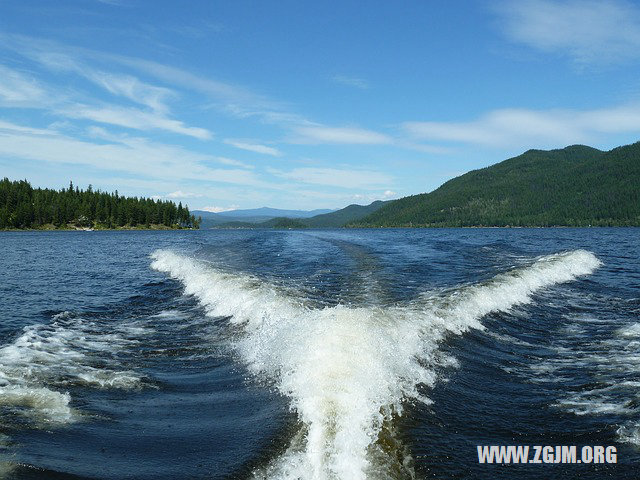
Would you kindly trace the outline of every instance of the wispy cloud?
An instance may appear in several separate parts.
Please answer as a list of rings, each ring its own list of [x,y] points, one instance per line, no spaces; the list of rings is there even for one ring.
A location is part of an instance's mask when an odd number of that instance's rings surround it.
[[[165,102],[168,98],[176,96],[175,92],[167,88],[155,86],[141,81],[136,77],[129,75],[115,74],[102,71],[88,69],[84,68],[79,70],[86,78],[92,81],[114,95],[122,96],[132,101],[146,106],[156,112],[166,113],[169,109]]]
[[[375,188],[392,182],[392,178],[386,174],[376,171],[355,169],[315,168],[310,167],[308,168],[296,168],[289,171],[270,170],[272,174],[291,180],[298,182],[328,186],[354,189],[355,188],[361,188],[366,189]]]
[[[293,129],[294,135],[290,140],[291,143],[308,144],[349,144],[370,145],[389,144],[393,142],[392,138],[384,134],[365,129],[352,127],[336,127],[318,126],[306,126],[298,127]]]
[[[271,185],[261,180],[251,171],[244,169],[233,169],[213,168],[208,165],[216,161],[215,157],[197,153],[178,146],[157,143],[141,138],[110,134],[103,129],[94,127],[90,131],[93,137],[104,141],[97,143],[70,137],[50,129],[36,129],[2,121],[0,125],[0,155],[57,164],[80,165],[106,171],[127,173],[145,178],[168,179],[176,180],[184,179],[270,188]]]
[[[232,205],[227,207],[219,206],[207,206],[199,208],[198,210],[201,210],[214,213],[219,213],[228,211],[237,210],[239,207],[239,205]]]
[[[204,195],[192,192],[184,192],[180,190],[179,190],[166,194],[166,198],[175,199],[180,199],[199,198],[203,196]]]
[[[291,110],[288,105],[242,87],[199,76],[187,71],[145,59],[104,53],[25,36],[0,34],[0,44],[9,49],[19,44],[22,48],[15,51],[51,71],[76,74],[91,82],[118,99],[134,102],[136,106],[93,101],[89,98],[66,98],[64,102],[58,101],[51,112],[69,119],[80,119],[144,131],[160,130],[205,140],[211,139],[214,134],[205,128],[189,125],[171,115],[169,104],[179,96],[181,91],[203,95],[205,107],[214,108],[241,119],[254,118],[264,123],[276,125],[284,131],[286,142],[296,144],[394,145],[403,148],[430,150],[428,146],[413,147],[381,132],[353,126],[329,126],[318,124]],[[241,149],[272,156],[282,156],[281,149],[258,142],[231,138],[226,143]],[[336,76],[336,81],[346,82],[353,86],[365,86],[364,80],[345,76]],[[138,73],[144,78],[153,80],[170,86],[154,85],[137,77]],[[64,98],[60,95],[48,95],[52,98]],[[104,65],[108,65],[109,71],[105,71]],[[126,73],[114,69],[126,70]]]
[[[209,140],[213,135],[207,130],[203,128],[186,126],[180,121],[169,118],[161,114],[139,110],[134,108],[116,107],[111,106],[97,107],[82,105],[72,105],[56,109],[57,113],[65,117],[80,119],[86,119],[105,124],[109,124],[139,130],[162,130],[178,134],[194,137],[203,140]]]
[[[369,89],[369,83],[365,80],[361,78],[353,77],[342,75],[336,75],[331,78],[335,82],[346,86],[353,87],[361,89]]]
[[[228,144],[240,149],[262,154],[273,156],[279,156],[282,154],[278,149],[260,144],[252,143],[243,140],[233,139],[227,139],[223,142]]]
[[[393,199],[398,197],[397,193],[390,190],[387,190],[381,193],[365,193],[367,194],[359,193],[353,194],[352,197],[356,202],[361,203],[368,204],[374,201],[379,200],[384,200],[382,201]]]
[[[365,205],[377,200],[387,200],[391,198],[385,194],[390,190],[384,191],[373,191],[359,192],[347,189],[343,189],[337,190],[324,188],[320,189],[304,188],[296,188],[290,190],[290,194],[299,200],[301,208],[316,208],[319,200],[327,204],[333,204],[335,209],[340,209],[347,205],[355,203]]]
[[[225,157],[215,157],[215,160],[219,163],[226,165],[228,165],[249,169],[253,169],[254,167],[255,166],[233,159],[232,159]]]
[[[74,72],[85,76],[93,81],[100,81],[99,76],[94,74],[98,69],[89,66],[89,64],[109,65],[109,68],[124,67],[168,83],[177,87],[185,87],[193,91],[204,93],[221,101],[233,105],[250,105],[254,108],[276,107],[274,102],[249,90],[239,86],[196,75],[181,69],[162,64],[151,60],[119,54],[106,53],[81,47],[67,45],[57,42],[33,37],[26,35],[10,34],[2,33],[0,37],[0,44],[5,48],[30,59],[49,69],[65,72]]]
[[[33,136],[42,135],[49,135],[55,132],[52,130],[44,129],[18,125],[6,121],[0,120],[0,135],[9,135],[16,134],[35,135]]]
[[[234,159],[200,152],[209,151],[216,145],[193,143],[192,139],[210,140],[213,136],[213,131],[192,124],[194,118],[213,117],[208,107],[233,117],[227,122],[210,122],[227,130],[225,143],[239,149],[273,157],[284,156],[286,143],[316,145],[390,145],[401,148],[429,149],[442,147],[413,146],[390,134],[353,125],[329,126],[313,122],[290,106],[240,86],[222,82],[149,60],[107,53],[24,36],[0,33],[0,46],[15,63],[0,68],[0,106],[39,109],[35,125],[50,125],[46,128],[35,128],[29,124],[10,123],[9,119],[26,118],[19,110],[8,112],[5,121],[0,121],[0,155],[5,164],[22,162],[30,168],[81,172],[87,180],[112,178],[114,185],[138,189],[167,198],[195,201],[218,211],[231,209],[224,198],[243,198],[243,203],[264,204],[276,196],[303,195],[296,203],[313,206],[323,199],[335,200],[335,205],[358,198],[390,198],[393,177],[372,167],[358,167],[318,165],[314,160],[307,169],[281,165],[282,170],[264,170],[266,165],[245,163]],[[278,135],[279,144],[247,137],[232,130],[246,118],[267,129],[264,139]],[[333,79],[359,89],[367,85],[362,79],[345,77]],[[189,137],[162,141],[158,132]],[[190,108],[196,103],[201,111]]]
[[[283,105],[263,95],[258,94],[239,85],[235,85],[196,75],[181,69],[148,60],[120,55],[99,54],[91,51],[91,55],[100,57],[108,61],[139,71],[175,86],[185,88],[191,91],[203,93],[214,102],[210,105],[240,117],[277,115],[283,112]]]
[[[0,105],[11,107],[35,107],[40,105],[47,95],[45,89],[33,78],[16,70],[0,65],[0,78],[3,78],[0,82]]]
[[[566,55],[578,64],[607,64],[640,58],[640,5],[620,0],[565,0],[561,1],[541,0],[513,0],[496,4],[495,10],[501,19],[505,35],[515,42],[520,43],[541,51]]]
[[[50,71],[75,74],[100,87],[116,97],[126,99],[147,108],[108,104],[103,101],[92,105],[87,100],[79,101],[80,93],[75,91],[75,98],[60,94],[60,88],[48,88],[45,96],[45,88],[22,75],[5,67],[1,67],[0,74],[4,72],[9,80],[4,87],[0,86],[0,98],[5,95],[14,98],[32,99],[33,106],[48,109],[53,113],[71,118],[88,120],[140,130],[161,130],[205,140],[211,139],[212,135],[207,129],[185,125],[182,121],[171,118],[167,100],[178,97],[176,92],[168,88],[149,84],[129,74],[107,72],[91,66],[83,60],[83,56],[91,56],[86,50],[66,48],[56,43],[43,41],[22,36],[0,35],[0,44],[8,48],[12,48],[12,41],[17,41],[23,48],[16,52]],[[35,102],[44,97],[46,101]],[[94,53],[95,58],[102,55]]]
[[[418,139],[480,145],[492,147],[520,147],[563,146],[574,143],[586,143],[593,140],[595,135],[609,133],[640,133],[640,105],[625,105],[606,109],[580,111],[572,110],[556,110],[540,111],[521,109],[505,109],[492,111],[472,122],[405,122],[402,127],[408,134]]]

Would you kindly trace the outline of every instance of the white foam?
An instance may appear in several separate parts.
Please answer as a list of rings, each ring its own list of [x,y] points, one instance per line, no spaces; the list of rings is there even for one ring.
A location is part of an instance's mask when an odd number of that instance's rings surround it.
[[[534,345],[530,343],[516,338],[512,336],[495,332],[487,332],[487,335],[501,342],[516,345],[527,347],[534,347]]]
[[[632,412],[622,404],[611,401],[607,401],[602,397],[591,398],[584,396],[575,396],[568,399],[560,400],[556,406],[560,406],[577,415],[589,415],[612,414],[625,415]]]
[[[12,461],[8,461],[3,459],[4,455],[0,455],[0,479],[11,478],[12,473],[14,472],[18,465],[18,464]]]
[[[55,423],[67,423],[72,421],[74,417],[71,407],[69,406],[70,398],[69,393],[62,393],[42,387],[30,387],[19,385],[13,385],[0,387],[0,406],[21,407],[27,410],[23,412],[34,415],[39,420]]]
[[[640,425],[636,422],[631,422],[618,428],[617,433],[620,441],[638,446],[640,446]]]
[[[110,333],[102,332],[103,326],[95,325],[81,318],[74,318],[67,311],[54,316],[52,324],[28,325],[13,342],[0,347],[0,404],[37,421],[64,423],[72,422],[76,418],[70,405],[70,395],[65,391],[68,384],[82,384],[99,388],[118,388],[129,389],[139,387],[143,379],[132,371],[118,369],[109,358],[112,353],[137,342],[124,336],[116,329]]]
[[[636,338],[640,337],[640,323],[633,323],[633,324],[620,328],[617,332],[619,336],[627,338]]]
[[[151,316],[150,318],[167,319],[174,320],[178,320],[186,318],[186,315],[182,312],[178,310],[163,310],[157,314]]]
[[[640,381],[633,379],[640,366],[640,323],[619,324],[622,319],[609,316],[598,318],[583,314],[577,315],[573,314],[565,318],[578,324],[569,325],[561,329],[563,335],[557,338],[553,347],[556,355],[531,367],[532,372],[538,376],[535,381],[558,382],[575,381],[575,375],[571,372],[580,371],[585,372],[596,383],[598,387],[562,394],[553,405],[579,416],[588,415],[616,415],[615,423],[621,426],[617,430],[619,441],[640,445],[640,427],[637,404]],[[581,325],[585,323],[596,324],[598,329],[595,335]],[[560,343],[572,348],[562,347]]]
[[[530,302],[532,294],[543,288],[591,273],[600,263],[594,255],[585,251],[577,251],[540,258],[530,266],[502,274],[483,284],[464,287],[445,295],[427,295],[419,301],[405,306],[356,308],[341,305],[316,309],[306,306],[303,300],[295,298],[252,276],[226,273],[169,251],[159,250],[152,255],[152,267],[182,281],[186,294],[195,295],[211,316],[226,316],[245,332],[236,344],[237,350],[253,374],[272,380],[287,397],[305,427],[293,440],[287,452],[255,475],[268,478],[333,479],[360,479],[374,477],[383,469],[379,463],[381,445],[376,443],[384,424],[401,413],[406,400],[429,401],[419,393],[419,385],[432,386],[436,380],[436,366],[442,364],[444,357],[437,351],[439,342],[448,334],[460,334],[471,328],[482,329],[481,318],[491,312],[508,310],[516,305]]]

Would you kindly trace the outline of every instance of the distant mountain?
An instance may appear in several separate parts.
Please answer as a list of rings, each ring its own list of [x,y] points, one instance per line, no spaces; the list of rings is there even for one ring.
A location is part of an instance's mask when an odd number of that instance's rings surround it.
[[[277,217],[300,218],[308,218],[316,215],[330,213],[334,210],[328,209],[317,209],[308,211],[304,210],[287,210],[264,207],[260,207],[262,208],[238,210],[232,210],[218,213],[217,215],[227,217],[235,217],[239,218],[250,217],[266,217],[273,218]]]
[[[216,213],[207,211],[197,210],[191,211],[196,217],[200,216],[202,218],[201,229],[220,227],[226,228],[241,227],[246,227],[252,224],[258,224],[263,223],[274,218],[286,217],[291,218],[305,218],[320,214],[324,214],[333,211],[329,209],[318,209],[309,211],[301,210],[285,210],[265,207],[255,209],[233,210]]]
[[[389,203],[361,220],[350,222],[350,226],[371,227],[422,226],[444,227],[451,226],[620,226],[630,225],[640,226],[640,142],[604,152],[587,146],[577,145],[555,150],[530,150],[521,155],[483,169],[472,171],[447,182],[433,192],[405,197]]]
[[[376,211],[389,202],[379,200],[365,206],[352,204],[342,209],[328,213],[317,215],[303,220],[303,223],[312,228],[335,228],[342,227],[351,222],[355,222]]]
[[[309,218],[280,216],[276,217],[235,217],[207,212],[193,211],[197,215],[202,214],[202,228],[339,228],[350,222],[356,222],[389,202],[381,201],[376,201],[367,206],[352,204],[342,209],[320,214]],[[253,210],[264,212],[265,210],[274,211],[279,210],[262,208]],[[292,211],[300,214],[305,211]],[[327,212],[327,210],[314,210],[316,211]],[[232,213],[232,211],[223,213]]]
[[[220,225],[232,222],[253,223],[260,223],[268,220],[274,217],[266,216],[243,217],[223,216],[219,213],[214,213],[212,212],[195,210],[191,212],[197,217],[200,216],[202,219],[201,224],[201,228],[206,229],[220,226]]]
[[[285,217],[278,217],[267,221],[257,225],[258,228],[339,228],[350,222],[355,222],[374,212],[388,202],[380,201],[377,201],[365,206],[353,204],[339,210],[328,213],[317,215],[310,218],[299,218],[297,219]]]

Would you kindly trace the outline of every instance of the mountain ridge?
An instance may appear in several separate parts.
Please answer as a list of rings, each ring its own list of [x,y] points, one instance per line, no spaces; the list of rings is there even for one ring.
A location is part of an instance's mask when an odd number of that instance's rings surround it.
[[[213,225],[207,223],[208,217],[203,217],[202,221],[204,228],[274,228],[287,229],[294,228],[298,229],[303,228],[338,228],[343,227],[346,223],[356,221],[375,211],[389,201],[377,200],[368,205],[351,204],[341,209],[321,214],[306,218],[294,218],[282,216],[260,219],[257,221],[249,221],[252,217],[240,218],[242,217],[233,217],[229,220],[220,221],[220,216],[216,220],[217,224]]]
[[[572,145],[562,149],[546,150],[531,149],[522,154],[484,168],[473,170],[446,182],[434,191],[410,196],[393,201],[360,220],[346,225],[353,227],[459,227],[486,226],[640,226],[640,142],[604,151],[584,145]]]
[[[244,209],[230,210],[217,213],[218,216],[237,217],[268,216],[273,218],[277,217],[300,218],[308,218],[316,215],[329,213],[335,210],[327,209],[299,210],[291,209],[280,209],[263,206],[263,207],[252,209]]]

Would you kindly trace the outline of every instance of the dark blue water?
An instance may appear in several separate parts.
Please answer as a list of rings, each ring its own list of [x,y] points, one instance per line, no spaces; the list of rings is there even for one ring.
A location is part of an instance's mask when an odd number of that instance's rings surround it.
[[[115,479],[333,478],[556,479],[636,478],[640,452],[640,246],[638,229],[445,229],[435,230],[88,232],[1,232],[0,241],[0,479],[84,478]],[[478,465],[476,445],[616,445],[619,463],[595,465]]]

